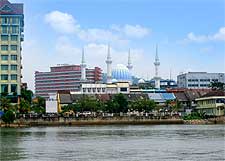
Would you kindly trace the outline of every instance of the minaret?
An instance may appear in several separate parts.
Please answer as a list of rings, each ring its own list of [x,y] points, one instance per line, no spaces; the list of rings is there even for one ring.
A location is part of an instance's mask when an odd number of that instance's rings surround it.
[[[155,79],[154,77],[155,81],[155,88],[160,89],[160,81],[159,72],[159,68],[160,64],[158,54],[158,47],[156,44],[156,53],[154,65],[155,65]]]
[[[112,71],[111,67],[112,61],[110,53],[110,45],[108,45],[108,51],[106,63],[107,65],[107,83],[112,83],[112,74],[111,69]]]
[[[131,74],[131,71],[133,67],[131,61],[130,49],[129,48],[128,57],[128,63],[127,67],[129,70]]]
[[[82,59],[80,67],[81,65],[81,81],[86,81],[86,64],[84,56],[84,47],[82,50]]]

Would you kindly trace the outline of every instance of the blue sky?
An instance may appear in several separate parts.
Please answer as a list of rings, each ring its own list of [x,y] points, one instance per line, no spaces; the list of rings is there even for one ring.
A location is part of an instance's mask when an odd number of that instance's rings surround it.
[[[106,66],[105,61],[107,49],[107,44],[110,43],[112,49],[113,66],[119,63],[127,64],[127,54],[129,47],[131,50],[132,61],[134,67],[133,74],[146,79],[151,79],[154,75],[154,67],[153,65],[156,43],[159,47],[159,56],[161,64],[160,69],[160,75],[164,78],[169,78],[170,69],[172,72],[172,76],[175,80],[177,75],[182,72],[193,71],[224,72],[225,66],[225,0],[123,0],[11,0],[11,2],[23,2],[25,6],[25,40],[23,44],[23,69],[24,81],[29,83],[29,87],[33,89],[35,71],[48,71],[50,66],[58,64],[80,64],[81,48],[84,46],[87,65],[91,67],[96,66],[100,66],[105,72]]]

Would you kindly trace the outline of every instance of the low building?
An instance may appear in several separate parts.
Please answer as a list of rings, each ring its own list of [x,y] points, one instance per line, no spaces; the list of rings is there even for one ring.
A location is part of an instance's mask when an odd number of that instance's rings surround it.
[[[115,82],[117,83],[105,84],[90,84],[86,83],[82,84],[81,85],[80,93],[83,94],[114,94],[121,93],[125,94],[130,93],[130,87],[129,82]]]
[[[218,82],[225,83],[225,73],[216,73],[198,72],[189,72],[187,73],[178,75],[177,78],[177,82],[178,88],[186,88],[193,89],[206,88],[210,88],[209,86],[211,82]]]
[[[53,94],[49,94],[48,100],[46,100],[46,113],[56,113],[60,112],[60,110],[58,104],[58,95],[55,93],[51,93]]]
[[[204,113],[209,116],[224,116],[225,100],[225,92],[221,91],[214,91],[207,94],[200,98],[196,99],[197,104],[196,111],[200,113]]]

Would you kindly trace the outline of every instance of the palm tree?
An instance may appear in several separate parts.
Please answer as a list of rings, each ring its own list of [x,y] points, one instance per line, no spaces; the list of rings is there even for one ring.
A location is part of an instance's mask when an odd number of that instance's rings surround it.
[[[12,107],[10,103],[10,100],[5,97],[1,97],[0,100],[0,107],[5,113],[7,111]]]

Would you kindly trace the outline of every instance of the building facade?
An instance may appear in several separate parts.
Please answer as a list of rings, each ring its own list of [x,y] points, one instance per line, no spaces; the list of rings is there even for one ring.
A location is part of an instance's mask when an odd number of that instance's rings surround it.
[[[24,29],[24,21],[23,8],[23,4],[13,3],[11,3],[7,0],[0,0],[0,25],[1,23],[0,32],[0,68],[1,66],[0,73],[0,93],[6,93],[10,94],[15,93],[19,95],[20,95],[21,91],[21,80],[22,76],[21,71],[22,67],[21,62],[21,49],[22,51],[21,42],[23,41],[24,37],[23,33]]]
[[[102,81],[102,72],[101,68],[97,67],[93,68],[94,69],[86,68],[86,81],[81,80],[81,66],[79,65],[57,65],[59,66],[52,67],[50,68],[50,72],[42,72],[36,71],[35,74],[35,92],[36,96],[41,96],[47,98],[48,98],[49,93],[55,93],[58,91],[68,91],[75,92],[80,91],[81,83],[97,83]]]
[[[220,82],[225,83],[225,73],[216,73],[198,72],[187,72],[189,73],[182,74],[177,76],[177,80],[178,88],[189,88],[193,89],[202,88],[210,88],[209,86],[211,82]]]

